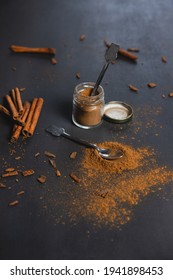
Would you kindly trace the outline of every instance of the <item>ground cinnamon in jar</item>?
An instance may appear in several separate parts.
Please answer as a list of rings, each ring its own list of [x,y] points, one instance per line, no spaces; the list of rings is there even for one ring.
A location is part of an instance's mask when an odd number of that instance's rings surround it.
[[[91,97],[91,93],[93,89],[94,85],[94,83],[88,82],[77,85],[75,88],[73,98],[73,106],[72,119],[75,125],[79,126],[80,128],[84,128],[86,129],[95,127],[101,124],[104,111],[104,91],[102,87],[100,86],[98,87],[97,94]]]

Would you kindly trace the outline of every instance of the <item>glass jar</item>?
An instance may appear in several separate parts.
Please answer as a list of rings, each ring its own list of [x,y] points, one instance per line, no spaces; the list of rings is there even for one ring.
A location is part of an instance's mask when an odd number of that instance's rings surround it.
[[[72,119],[74,123],[74,124],[81,128],[87,129],[91,128],[96,127],[102,123],[102,119],[104,112],[104,90],[101,85],[98,87],[97,94],[93,96],[90,96],[90,94],[95,84],[96,83],[90,82],[86,82],[77,85],[74,90],[73,99],[73,104]]]

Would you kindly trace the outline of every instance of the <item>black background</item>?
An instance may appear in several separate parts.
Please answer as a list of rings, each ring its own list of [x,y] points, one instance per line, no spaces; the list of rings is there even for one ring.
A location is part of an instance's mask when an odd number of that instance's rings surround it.
[[[82,147],[65,139],[56,139],[45,133],[44,129],[51,123],[65,127],[68,132],[79,137],[95,142],[116,139],[130,145],[135,147],[148,146],[156,148],[159,154],[158,159],[159,164],[173,168],[172,155],[173,100],[168,95],[173,89],[173,45],[172,32],[173,20],[171,0],[141,0],[137,1],[117,0],[62,1],[58,0],[26,1],[21,0],[0,2],[0,102],[4,103],[4,96],[13,87],[26,88],[24,93],[25,99],[31,100],[35,97],[43,97],[45,101],[36,131],[32,139],[13,145],[8,144],[13,123],[1,114],[0,119],[0,159],[2,163],[2,174],[4,169],[4,161],[9,166],[19,166],[28,169],[33,168],[37,173],[29,178],[20,178],[18,183],[12,178],[1,180],[10,188],[0,189],[0,259],[173,259],[173,208],[172,185],[165,186],[169,199],[163,199],[153,194],[145,198],[140,205],[136,206],[132,220],[121,228],[112,230],[106,226],[99,229],[93,228],[87,220],[81,221],[75,225],[67,221],[63,224],[55,221],[54,216],[58,215],[58,210],[49,204],[46,210],[40,196],[45,196],[49,189],[58,188],[57,178],[51,176],[51,167],[45,162],[44,151],[48,150],[57,155],[59,164],[63,176],[59,181],[60,185],[73,167],[68,154],[75,150],[80,153]],[[121,57],[115,65],[110,65],[105,75],[103,83],[106,102],[113,100],[120,100],[128,103],[133,107],[134,116],[131,122],[122,126],[103,121],[101,126],[92,130],[84,130],[76,127],[71,121],[72,101],[73,89],[77,83],[96,80],[104,62],[105,45],[104,40],[117,43],[123,48],[135,47],[140,49],[139,58],[137,64]],[[13,44],[34,47],[55,47],[57,51],[57,65],[52,65],[47,55],[20,54],[13,54],[8,47]],[[16,193],[21,190],[25,190],[25,195],[20,198],[20,205],[9,208],[8,203],[16,199]],[[35,179],[42,174],[46,174],[49,180],[44,186],[39,184]],[[128,84],[132,84],[139,88],[138,94],[129,90]],[[148,82],[155,82],[158,86],[152,90],[147,87]],[[86,38],[82,43],[79,39],[81,34],[85,34]],[[167,58],[167,64],[160,60],[164,54]],[[140,132],[136,136],[134,131],[140,125]],[[16,162],[15,157],[22,154],[22,159]],[[75,76],[75,72],[80,72],[80,81]],[[38,160],[34,156],[37,152],[41,153]],[[71,178],[66,178],[68,185]],[[143,114],[145,108],[147,113]]]

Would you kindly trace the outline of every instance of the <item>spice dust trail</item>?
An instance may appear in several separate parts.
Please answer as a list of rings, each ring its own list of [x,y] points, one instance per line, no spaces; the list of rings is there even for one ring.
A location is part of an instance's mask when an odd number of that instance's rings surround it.
[[[134,149],[133,147],[115,142],[107,142],[98,144],[101,147],[105,147],[111,149],[122,149],[124,153],[124,157],[115,161],[109,161],[102,159],[96,151],[92,149],[86,148],[81,159],[78,160],[78,166],[76,169],[76,174],[81,179],[79,184],[75,187],[67,184],[54,192],[52,188],[45,200],[47,204],[47,209],[53,217],[57,223],[68,223],[77,224],[84,220],[92,225],[96,227],[103,226],[116,227],[120,227],[131,220],[135,212],[136,207],[145,197],[151,193],[157,193],[160,191],[164,190],[164,186],[168,183],[173,182],[173,171],[168,170],[167,166],[159,166],[157,162],[157,157],[154,151],[148,148],[142,148]]]

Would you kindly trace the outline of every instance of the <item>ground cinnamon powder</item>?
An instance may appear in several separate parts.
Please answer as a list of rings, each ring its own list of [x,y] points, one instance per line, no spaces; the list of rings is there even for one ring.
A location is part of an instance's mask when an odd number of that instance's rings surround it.
[[[62,208],[69,220],[76,223],[83,219],[95,226],[108,225],[112,227],[118,227],[130,221],[134,213],[135,206],[141,202],[144,197],[153,192],[157,192],[163,189],[165,184],[169,182],[173,182],[173,171],[169,171],[167,167],[158,165],[154,151],[147,148],[140,148],[136,149],[127,145],[115,142],[106,142],[99,144],[99,146],[114,149],[122,149],[124,153],[124,157],[113,161],[102,159],[96,150],[92,149],[86,148],[82,157],[77,163],[76,174],[81,180],[77,187],[70,190],[70,186],[68,187],[64,188],[64,193],[57,199],[56,194],[53,194],[51,201],[51,206],[55,205],[60,209]],[[62,216],[55,217],[57,222],[64,222],[64,214]],[[67,188],[67,193],[65,190]]]

